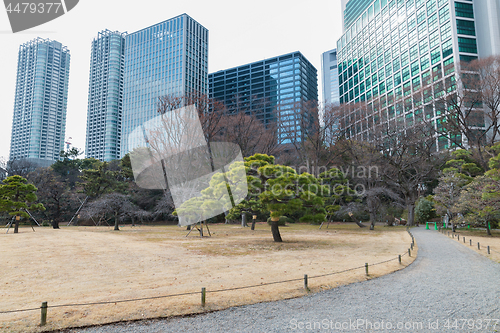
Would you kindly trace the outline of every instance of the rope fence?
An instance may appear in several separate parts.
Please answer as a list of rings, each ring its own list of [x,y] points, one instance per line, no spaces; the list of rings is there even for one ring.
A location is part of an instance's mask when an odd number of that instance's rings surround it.
[[[437,229],[439,230],[439,232],[450,237],[453,239],[456,237],[459,242],[463,239],[463,243],[466,243],[466,237],[464,236],[460,236],[460,232],[447,231],[447,229],[439,227],[441,228]],[[477,242],[477,245],[478,250],[486,249],[487,254],[491,254],[493,252],[499,254],[500,254],[500,251],[497,250],[488,245],[486,246],[480,244],[480,242]],[[469,246],[471,246],[476,245],[476,242],[473,242],[472,238],[469,238]]]
[[[304,275],[304,278],[297,278],[270,282],[238,287],[213,290],[206,290],[206,288],[202,288],[201,292],[201,305],[205,307],[206,297],[206,293],[218,293],[239,290],[265,286],[293,282],[304,281],[304,288],[309,292],[308,280],[318,278],[340,274],[361,269],[365,269],[366,275],[369,276],[368,267],[370,266],[374,266],[398,260],[401,265],[401,258],[407,255],[411,257],[411,252],[415,244],[414,238],[408,227],[406,230],[411,237],[412,241],[408,250],[400,254],[394,258],[372,264],[365,263],[365,265],[334,272],[312,276]],[[101,305],[140,301],[194,295],[199,295],[200,291],[197,292],[190,292],[166,295],[120,300],[83,303],[77,303],[53,305],[49,306],[47,302],[42,302],[42,307],[1,311],[0,314],[17,313],[41,310],[41,319],[40,326],[46,325],[47,309],[52,308],[75,307]]]

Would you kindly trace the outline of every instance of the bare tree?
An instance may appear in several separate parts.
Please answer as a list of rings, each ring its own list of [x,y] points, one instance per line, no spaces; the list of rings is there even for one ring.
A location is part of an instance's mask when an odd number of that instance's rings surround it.
[[[474,78],[472,83],[475,84],[477,79],[479,81],[476,85],[476,89],[480,94],[485,111],[484,116],[486,120],[485,123],[486,131],[487,135],[485,141],[486,145],[490,146],[500,139],[500,56],[491,56],[491,57],[474,61],[469,64],[464,64],[463,66],[470,71],[478,74]]]
[[[219,135],[216,139],[223,142],[231,142],[236,144],[240,147],[244,157],[250,156],[256,153],[272,155],[278,153],[280,149],[277,138],[277,131],[276,122],[271,122],[266,125],[257,116],[255,112],[250,110],[240,112],[233,114],[225,115],[221,120],[220,124]]]
[[[39,165],[32,161],[28,159],[14,159],[7,162],[7,168],[6,166],[7,174],[10,176],[14,175],[18,175],[24,178],[26,178],[30,172],[35,171],[39,166]]]
[[[53,171],[51,167],[39,168],[29,174],[27,179],[37,187],[40,200],[44,205],[46,209],[44,213],[52,222],[53,229],[59,229],[59,223],[63,221],[63,214],[71,204],[68,185],[62,181],[60,177]]]
[[[227,112],[227,111],[223,103],[217,100],[212,99],[205,95],[197,92],[192,92],[182,96],[178,96],[168,95],[159,97],[158,102],[157,112],[163,115],[170,111],[176,110],[184,106],[195,105],[202,128],[207,142],[211,142],[219,135],[220,127],[220,122],[222,118]]]
[[[317,101],[309,101],[305,102],[298,102],[295,106],[295,113],[296,117],[295,122],[297,129],[302,135],[291,136],[291,142],[294,148],[293,152],[296,160],[298,156],[299,163],[307,169],[309,173],[317,176],[322,172],[326,171],[332,162],[330,149],[340,137],[339,116],[339,106],[332,104],[327,104],[319,107]]]
[[[457,74],[448,77],[435,83],[433,87],[427,86],[416,92],[414,96],[421,96],[424,102],[433,98],[437,119],[434,125],[432,105],[424,106],[424,116],[423,120],[432,125],[438,135],[449,140],[453,146],[473,151],[482,168],[487,169],[488,159],[493,156],[487,152],[486,147],[493,145],[500,137],[500,57],[492,57],[481,60],[461,63]]]
[[[131,219],[133,223],[137,217],[142,218],[148,214],[144,211],[140,209],[130,201],[129,197],[123,194],[115,193],[109,193],[94,201],[89,204],[82,210],[81,215],[85,218],[98,218],[100,222],[103,218],[106,221],[112,219],[114,220],[114,230],[119,230],[119,222],[127,218]]]
[[[435,153],[435,138],[433,135],[433,130],[424,124],[420,124],[402,131],[387,132],[387,135],[380,136],[376,141],[376,147],[381,153],[381,171],[384,182],[395,191],[399,192],[404,200],[405,205],[408,211],[408,225],[413,226],[415,221],[414,216],[415,204],[419,197],[421,192],[425,189],[430,181],[435,178],[441,164],[444,156]]]
[[[366,204],[366,209],[370,215],[371,229],[374,228],[378,213],[384,197],[390,198],[395,204],[400,204],[402,200],[398,192],[388,185],[384,177],[384,158],[383,153],[377,145],[372,143],[352,140],[345,140],[338,143],[338,145],[342,145],[344,160],[343,172],[350,178],[353,187],[359,197],[365,200]]]

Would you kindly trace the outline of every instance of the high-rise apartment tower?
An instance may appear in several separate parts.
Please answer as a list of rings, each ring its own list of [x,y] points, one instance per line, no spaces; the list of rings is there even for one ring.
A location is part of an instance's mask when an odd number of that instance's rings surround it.
[[[64,148],[70,60],[70,51],[59,42],[48,39],[37,38],[21,45],[19,49],[13,118],[10,153],[10,160],[21,159],[27,159],[41,166],[47,166],[60,158],[60,153]]]
[[[120,158],[120,150],[122,119],[123,97],[124,58],[125,42],[125,33],[114,31],[105,30],[98,33],[97,37],[92,41],[89,80],[86,144],[85,148],[86,156],[105,161],[109,161]]]

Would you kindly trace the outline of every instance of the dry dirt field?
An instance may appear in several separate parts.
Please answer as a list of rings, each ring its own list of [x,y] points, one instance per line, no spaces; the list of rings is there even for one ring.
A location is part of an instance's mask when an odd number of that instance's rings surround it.
[[[232,306],[301,296],[305,294],[303,281],[304,273],[308,275],[311,292],[372,278],[398,270],[410,264],[416,256],[416,247],[411,257],[403,256],[403,265],[398,264],[397,255],[406,252],[412,240],[403,227],[389,227],[377,226],[375,231],[359,228],[353,224],[336,224],[319,230],[317,226],[298,224],[280,227],[284,243],[273,243],[269,225],[259,222],[255,231],[235,225],[210,225],[211,237],[200,237],[194,230],[187,238],[185,229],[174,226],[155,226],[121,227],[121,231],[114,231],[109,227],[62,227],[59,231],[48,228],[21,228],[19,234],[0,232],[0,311],[37,308],[46,300],[49,306],[46,327],[40,329],[40,310],[16,313],[0,313],[0,332],[34,332],[144,318],[163,317],[221,309]],[[176,294],[198,292],[194,295],[109,304],[49,308],[55,305],[123,300]],[[380,262],[396,258],[388,263],[368,267],[370,275],[366,277],[364,268],[324,277],[315,276]],[[216,290],[260,284],[298,278],[299,281],[221,292],[210,292]],[[203,309],[200,304],[202,286],[207,290],[206,305]]]

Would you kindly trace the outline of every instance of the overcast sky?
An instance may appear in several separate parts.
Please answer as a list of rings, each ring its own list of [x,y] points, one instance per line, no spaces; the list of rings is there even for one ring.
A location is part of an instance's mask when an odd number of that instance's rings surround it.
[[[209,30],[209,73],[296,51],[300,51],[318,69],[318,89],[321,97],[321,54],[336,47],[336,41],[341,35],[341,17],[340,0],[312,0],[308,1],[288,0],[258,0],[248,1],[226,0],[192,0],[172,1],[150,0],[135,1],[127,0],[80,0],[79,4],[65,15],[45,24],[26,31],[12,34],[6,11],[0,9],[0,112],[1,116],[0,139],[0,157],[8,158],[10,143],[18,49],[21,44],[37,37],[48,38],[59,41],[70,49],[71,57],[66,132],[66,138],[72,137],[73,146],[85,149],[88,79],[90,56],[90,43],[100,30],[104,29],[133,32],[184,13],[186,13]]]

